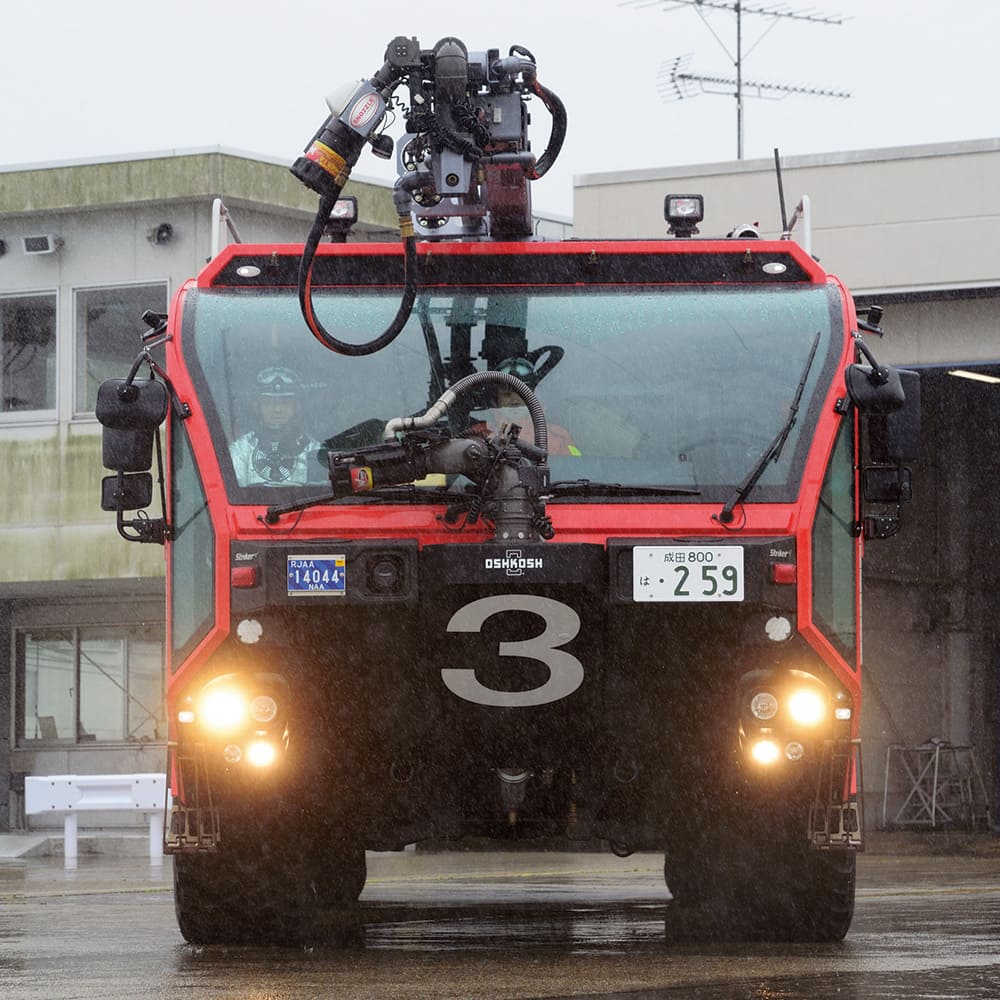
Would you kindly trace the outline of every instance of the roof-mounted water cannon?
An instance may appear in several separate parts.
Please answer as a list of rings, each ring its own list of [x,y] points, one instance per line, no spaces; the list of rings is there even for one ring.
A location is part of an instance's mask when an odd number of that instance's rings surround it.
[[[363,80],[326,99],[331,113],[291,169],[293,174],[320,196],[320,208],[304,247],[299,276],[299,294],[304,318],[311,331],[327,348],[350,356],[374,353],[392,341],[405,325],[415,297],[416,233],[428,238],[526,238],[533,234],[529,183],[544,175],[557,158],[566,134],[566,111],[560,99],[538,81],[536,59],[527,49],[514,44],[504,58],[497,49],[472,53],[458,38],[444,37],[430,49],[421,49],[416,39],[397,36],[387,47],[383,66],[369,79]],[[382,158],[390,156],[394,144],[384,130],[402,108],[408,138],[397,150],[398,176],[393,195],[405,252],[404,294],[396,317],[383,333],[364,345],[347,344],[328,334],[313,311],[311,288],[313,260],[331,212],[366,143]],[[548,145],[539,157],[532,153],[526,130],[529,122],[527,103],[532,96],[540,99],[553,118]],[[409,92],[408,105],[395,94],[404,84]]]

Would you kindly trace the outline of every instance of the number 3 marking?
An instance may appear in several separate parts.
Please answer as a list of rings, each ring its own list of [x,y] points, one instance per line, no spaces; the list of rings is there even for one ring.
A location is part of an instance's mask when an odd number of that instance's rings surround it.
[[[471,602],[452,615],[447,627],[448,632],[479,632],[484,622],[493,615],[508,611],[526,611],[536,614],[545,621],[545,630],[538,636],[525,640],[499,643],[499,655],[525,657],[543,662],[549,668],[550,676],[544,684],[526,691],[502,691],[485,686],[478,681],[473,668],[444,668],[441,672],[444,685],[460,698],[479,704],[494,707],[527,707],[547,704],[569,696],[583,683],[584,669],[578,658],[558,648],[576,638],[580,628],[580,616],[570,607],[555,600],[527,594],[517,595],[511,594],[484,598]]]

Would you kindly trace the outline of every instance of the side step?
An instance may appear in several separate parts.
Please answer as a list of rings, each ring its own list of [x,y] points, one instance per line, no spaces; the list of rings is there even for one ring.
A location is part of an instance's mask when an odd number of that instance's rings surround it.
[[[863,786],[862,775],[861,740],[825,741],[817,782],[816,795],[810,807],[808,825],[808,838],[812,847],[819,850],[850,850],[860,852],[864,850]]]
[[[214,806],[208,775],[204,745],[196,744],[192,754],[184,755],[177,753],[175,744],[168,747],[167,776],[177,774],[180,778],[180,791],[185,801],[173,800],[164,836],[164,850],[166,854],[188,853],[215,853],[221,840],[218,810]]]

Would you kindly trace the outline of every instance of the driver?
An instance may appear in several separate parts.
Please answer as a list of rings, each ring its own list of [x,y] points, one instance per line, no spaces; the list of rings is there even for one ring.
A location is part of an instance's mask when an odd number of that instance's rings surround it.
[[[286,367],[273,366],[261,370],[256,377],[254,406],[257,422],[255,428],[242,435],[230,447],[231,460],[240,486],[303,484],[310,480],[310,466],[318,466],[315,456],[321,444],[301,431],[299,410],[302,391],[301,379],[295,371]]]

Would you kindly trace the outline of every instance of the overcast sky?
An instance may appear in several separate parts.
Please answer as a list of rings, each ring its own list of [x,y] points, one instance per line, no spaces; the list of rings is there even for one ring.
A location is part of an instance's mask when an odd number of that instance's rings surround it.
[[[57,0],[28,4],[5,0],[2,17],[0,166],[48,163],[220,145],[292,163],[326,115],[325,95],[343,82],[369,76],[381,65],[386,45],[395,35],[415,36],[425,49],[444,36],[457,36],[473,51],[522,45],[536,56],[540,80],[563,99],[568,111],[568,138],[553,169],[532,187],[535,210],[569,215],[574,176],[616,170],[666,167],[736,159],[736,104],[732,96],[703,94],[668,103],[659,94],[660,78],[675,57],[690,54],[688,73],[732,77],[737,23],[731,11],[710,11],[666,0],[509,0],[503,3],[379,0],[343,5],[324,0],[175,0],[162,6],[128,0]],[[776,146],[783,156],[999,137],[1000,4],[993,0],[832,0],[827,4],[743,0],[744,8],[771,8],[843,18],[840,25],[743,15],[744,80],[851,92],[850,99],[796,96],[771,101],[747,95],[744,116],[744,157],[771,157]],[[353,175],[392,181],[394,168],[364,152]],[[532,103],[534,150],[540,153],[548,139],[549,117],[537,100]]]

